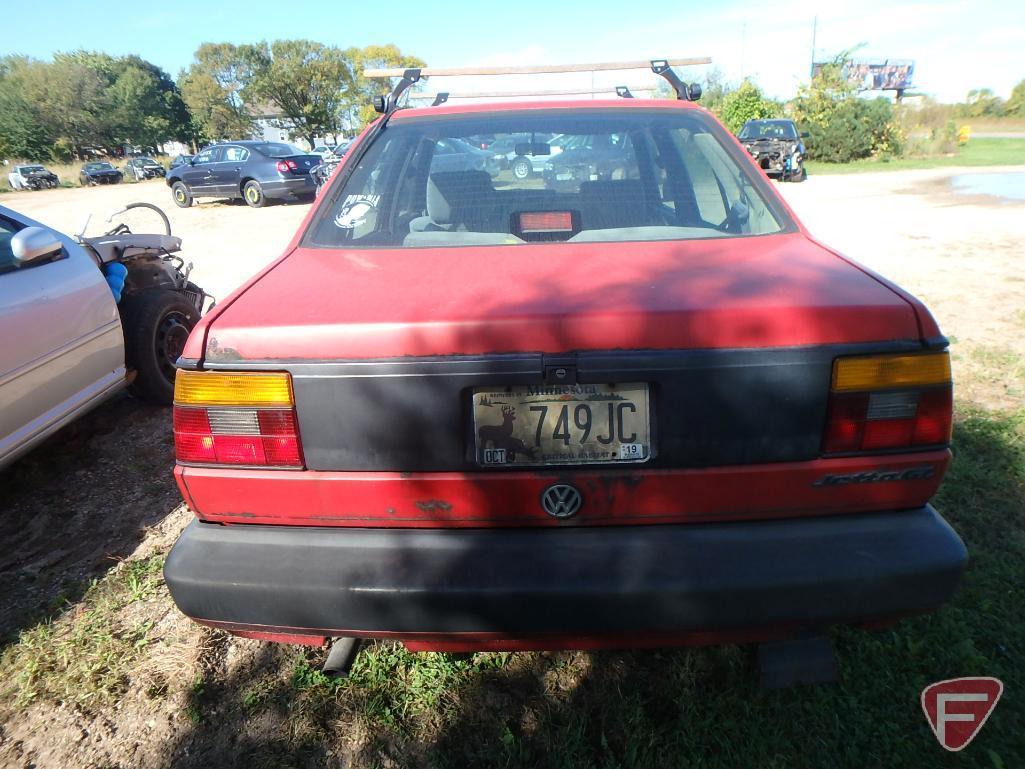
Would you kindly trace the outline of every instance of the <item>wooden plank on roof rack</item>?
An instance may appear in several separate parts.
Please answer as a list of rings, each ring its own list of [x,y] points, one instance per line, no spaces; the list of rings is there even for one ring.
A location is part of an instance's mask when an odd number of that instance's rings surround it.
[[[652,60],[627,62],[604,62],[585,64],[483,67],[449,68],[435,68],[429,67],[420,69],[421,77],[442,76],[491,75],[526,74],[544,74],[642,69],[650,69]],[[402,77],[407,68],[364,69],[363,76],[371,78]],[[672,58],[667,60],[669,66],[686,66],[711,64],[711,57]]]
[[[460,93],[446,92],[448,99],[477,98],[520,97],[547,96],[562,96],[581,95],[616,94],[616,86],[604,89],[570,90],[550,90],[503,92],[476,92]],[[409,99],[433,99],[437,97],[438,93],[420,93],[409,91]],[[645,87],[638,87],[629,89],[634,92],[650,92],[658,89]]]

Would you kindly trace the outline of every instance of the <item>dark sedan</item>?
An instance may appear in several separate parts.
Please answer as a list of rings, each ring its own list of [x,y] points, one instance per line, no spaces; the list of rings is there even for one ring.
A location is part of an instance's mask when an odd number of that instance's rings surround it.
[[[165,174],[165,167],[150,157],[143,156],[129,159],[124,168],[124,175],[138,181],[155,178],[163,178]]]
[[[564,192],[578,192],[582,182],[617,180],[636,176],[637,161],[634,156],[629,137],[624,134],[613,133],[601,135],[569,135],[561,143],[562,151],[544,163],[543,176],[546,188]]]
[[[111,163],[104,161],[86,163],[79,172],[79,181],[82,186],[90,186],[100,184],[117,184],[121,182],[123,178],[122,172],[116,168]]]
[[[252,141],[236,141],[222,143],[206,148],[184,164],[170,170],[165,176],[175,203],[182,208],[191,206],[194,199],[202,197],[229,198],[241,198],[250,206],[256,208],[264,206],[271,199],[305,198],[312,199],[316,193],[316,183],[309,171],[321,162],[320,156],[306,153],[293,145],[282,142]]]
[[[456,171],[482,170],[487,172],[492,178],[496,177],[502,168],[502,158],[489,151],[482,150],[458,138],[446,138],[437,141],[431,164],[430,173]]]

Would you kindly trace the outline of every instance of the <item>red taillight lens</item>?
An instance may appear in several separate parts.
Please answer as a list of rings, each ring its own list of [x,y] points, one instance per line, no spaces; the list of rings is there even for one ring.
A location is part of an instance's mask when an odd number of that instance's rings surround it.
[[[951,438],[952,422],[952,391],[948,389],[920,393],[913,443],[923,445],[949,443]]]
[[[834,361],[827,420],[823,442],[823,453],[829,454],[880,451],[940,445],[949,443],[952,418],[951,378],[948,352],[842,357]]]
[[[276,409],[237,407],[191,407],[175,405],[173,419],[177,461],[192,463],[287,467],[303,467],[303,460],[294,411],[290,409]]]
[[[860,450],[866,413],[868,405],[868,395],[842,396],[833,395],[830,402],[824,445],[824,453],[856,452]]]
[[[950,387],[939,389],[880,393],[832,394],[823,445],[823,453],[847,453],[895,449],[946,444],[950,439],[952,403]]]
[[[294,171],[298,170],[298,164],[293,160],[281,160],[276,163],[276,169],[282,173],[287,173],[290,171]]]

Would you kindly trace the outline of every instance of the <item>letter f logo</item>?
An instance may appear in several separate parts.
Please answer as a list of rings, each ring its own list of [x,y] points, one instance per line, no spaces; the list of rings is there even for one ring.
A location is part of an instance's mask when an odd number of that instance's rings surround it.
[[[988,677],[967,677],[941,681],[926,687],[921,694],[921,703],[927,719],[940,744],[949,751],[955,752],[963,749],[974,739],[994,709],[1003,691],[1003,684],[999,679]]]

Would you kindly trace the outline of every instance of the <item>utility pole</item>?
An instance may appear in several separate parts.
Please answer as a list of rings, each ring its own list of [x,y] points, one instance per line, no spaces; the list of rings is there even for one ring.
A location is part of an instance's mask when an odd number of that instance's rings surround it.
[[[813,19],[813,29],[811,51],[810,79],[814,77],[815,54],[816,48],[817,20],[817,15]]]
[[[746,12],[742,21],[742,33],[741,54],[740,67],[741,81],[745,80],[745,67],[746,45]]]

